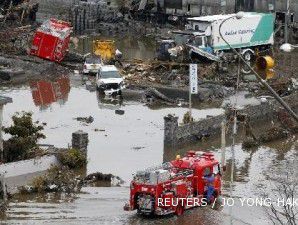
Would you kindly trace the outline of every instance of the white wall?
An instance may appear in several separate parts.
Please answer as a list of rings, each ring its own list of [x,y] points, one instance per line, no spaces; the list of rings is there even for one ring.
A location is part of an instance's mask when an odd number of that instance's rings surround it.
[[[59,165],[59,162],[55,155],[51,155],[49,156],[45,156],[33,159],[20,161],[11,163],[4,164],[0,165],[0,174],[4,176],[4,181],[7,188],[7,193],[13,194],[17,192],[19,187],[26,185],[30,185],[34,178],[34,177],[43,175],[52,165]]]
[[[51,165],[55,165],[59,164],[58,160],[57,160],[56,156],[52,155],[48,156],[45,156],[38,158],[9,163],[4,164],[0,165],[0,174],[4,174],[5,179],[6,178],[19,176],[27,174],[45,171],[51,167]]]

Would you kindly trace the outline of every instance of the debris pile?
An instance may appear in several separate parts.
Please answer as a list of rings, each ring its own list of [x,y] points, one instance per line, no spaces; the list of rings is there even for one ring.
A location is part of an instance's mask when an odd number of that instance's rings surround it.
[[[84,186],[90,185],[99,186],[119,186],[125,182],[119,177],[111,174],[104,174],[99,172],[95,172],[97,173],[94,173],[87,175],[83,181]]]
[[[32,34],[31,28],[32,29],[31,25],[27,25],[29,26],[23,26],[15,28],[4,28],[4,29],[0,31],[0,49],[1,55],[4,53],[8,54],[21,55],[26,55],[27,53],[28,44]]]
[[[26,22],[31,22],[36,20],[36,14],[38,10],[39,4],[37,3],[33,3],[29,1],[25,0],[12,0],[10,1],[0,1],[0,22],[3,24],[8,23],[11,21],[17,21],[21,24],[25,23]]]
[[[65,166],[60,167],[56,166],[55,166],[51,168],[50,168],[45,175],[37,177],[33,180],[32,185],[30,185],[24,186],[19,189],[20,193],[35,193],[52,192],[56,192],[75,193],[80,191],[81,187],[80,185],[81,177],[76,174],[76,173]]]
[[[87,117],[79,117],[75,118],[75,120],[85,123],[89,124],[93,122],[94,120],[95,119],[91,116]]]
[[[182,102],[179,101],[179,99],[172,99],[166,96],[154,88],[149,88],[144,92],[144,96],[143,97],[145,102],[149,104],[153,104],[156,100],[157,101],[164,104],[171,105],[182,105]]]
[[[152,83],[164,85],[170,85],[178,87],[184,87],[188,86],[189,78],[188,70],[189,64],[181,63],[170,62],[152,61],[145,62],[140,60],[134,60],[133,62],[124,64],[123,69],[124,78],[132,84],[144,84]],[[202,81],[206,79],[211,79],[215,77],[216,71],[215,63],[210,65],[200,65],[199,68],[198,73]]]

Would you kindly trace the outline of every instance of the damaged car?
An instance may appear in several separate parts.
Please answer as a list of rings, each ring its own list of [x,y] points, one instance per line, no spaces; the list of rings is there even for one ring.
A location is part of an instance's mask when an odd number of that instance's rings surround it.
[[[97,74],[98,71],[102,65],[102,61],[100,57],[95,55],[92,55],[87,57],[84,63],[83,69],[83,73],[86,74]]]
[[[101,66],[96,76],[96,82],[98,90],[102,92],[106,95],[121,95],[122,91],[125,87],[124,80],[121,76],[119,70],[113,65],[103,65],[105,66]]]

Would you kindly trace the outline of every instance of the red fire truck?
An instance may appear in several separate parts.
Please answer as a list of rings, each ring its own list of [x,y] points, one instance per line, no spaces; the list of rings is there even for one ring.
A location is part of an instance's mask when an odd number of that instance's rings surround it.
[[[217,197],[221,194],[221,174],[219,162],[214,157],[213,153],[206,153],[189,151],[186,156],[182,158],[178,155],[176,159],[170,162],[166,163],[159,167],[148,169],[144,171],[137,172],[133,180],[130,185],[130,201],[124,206],[124,210],[128,211],[137,210],[138,213],[145,215],[165,215],[174,213],[178,215],[182,215],[184,210],[199,206],[205,206],[214,202]],[[212,197],[208,199],[208,188],[212,187]]]
[[[30,55],[35,55],[41,58],[47,59],[51,61],[61,62],[65,56],[67,52],[69,44],[70,39],[70,35],[72,30],[70,23],[54,19],[51,19],[44,22],[37,30],[34,35],[30,51]]]

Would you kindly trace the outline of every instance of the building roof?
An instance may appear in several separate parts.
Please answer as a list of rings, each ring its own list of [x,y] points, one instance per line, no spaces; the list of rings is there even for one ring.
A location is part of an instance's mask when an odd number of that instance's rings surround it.
[[[213,15],[209,16],[195,17],[189,18],[186,20],[193,21],[199,21],[212,22],[218,20],[223,20],[230,17],[237,15],[235,14],[227,14],[223,15]]]
[[[1,106],[7,104],[8,103],[12,103],[12,98],[4,96],[0,96],[0,104]]]

